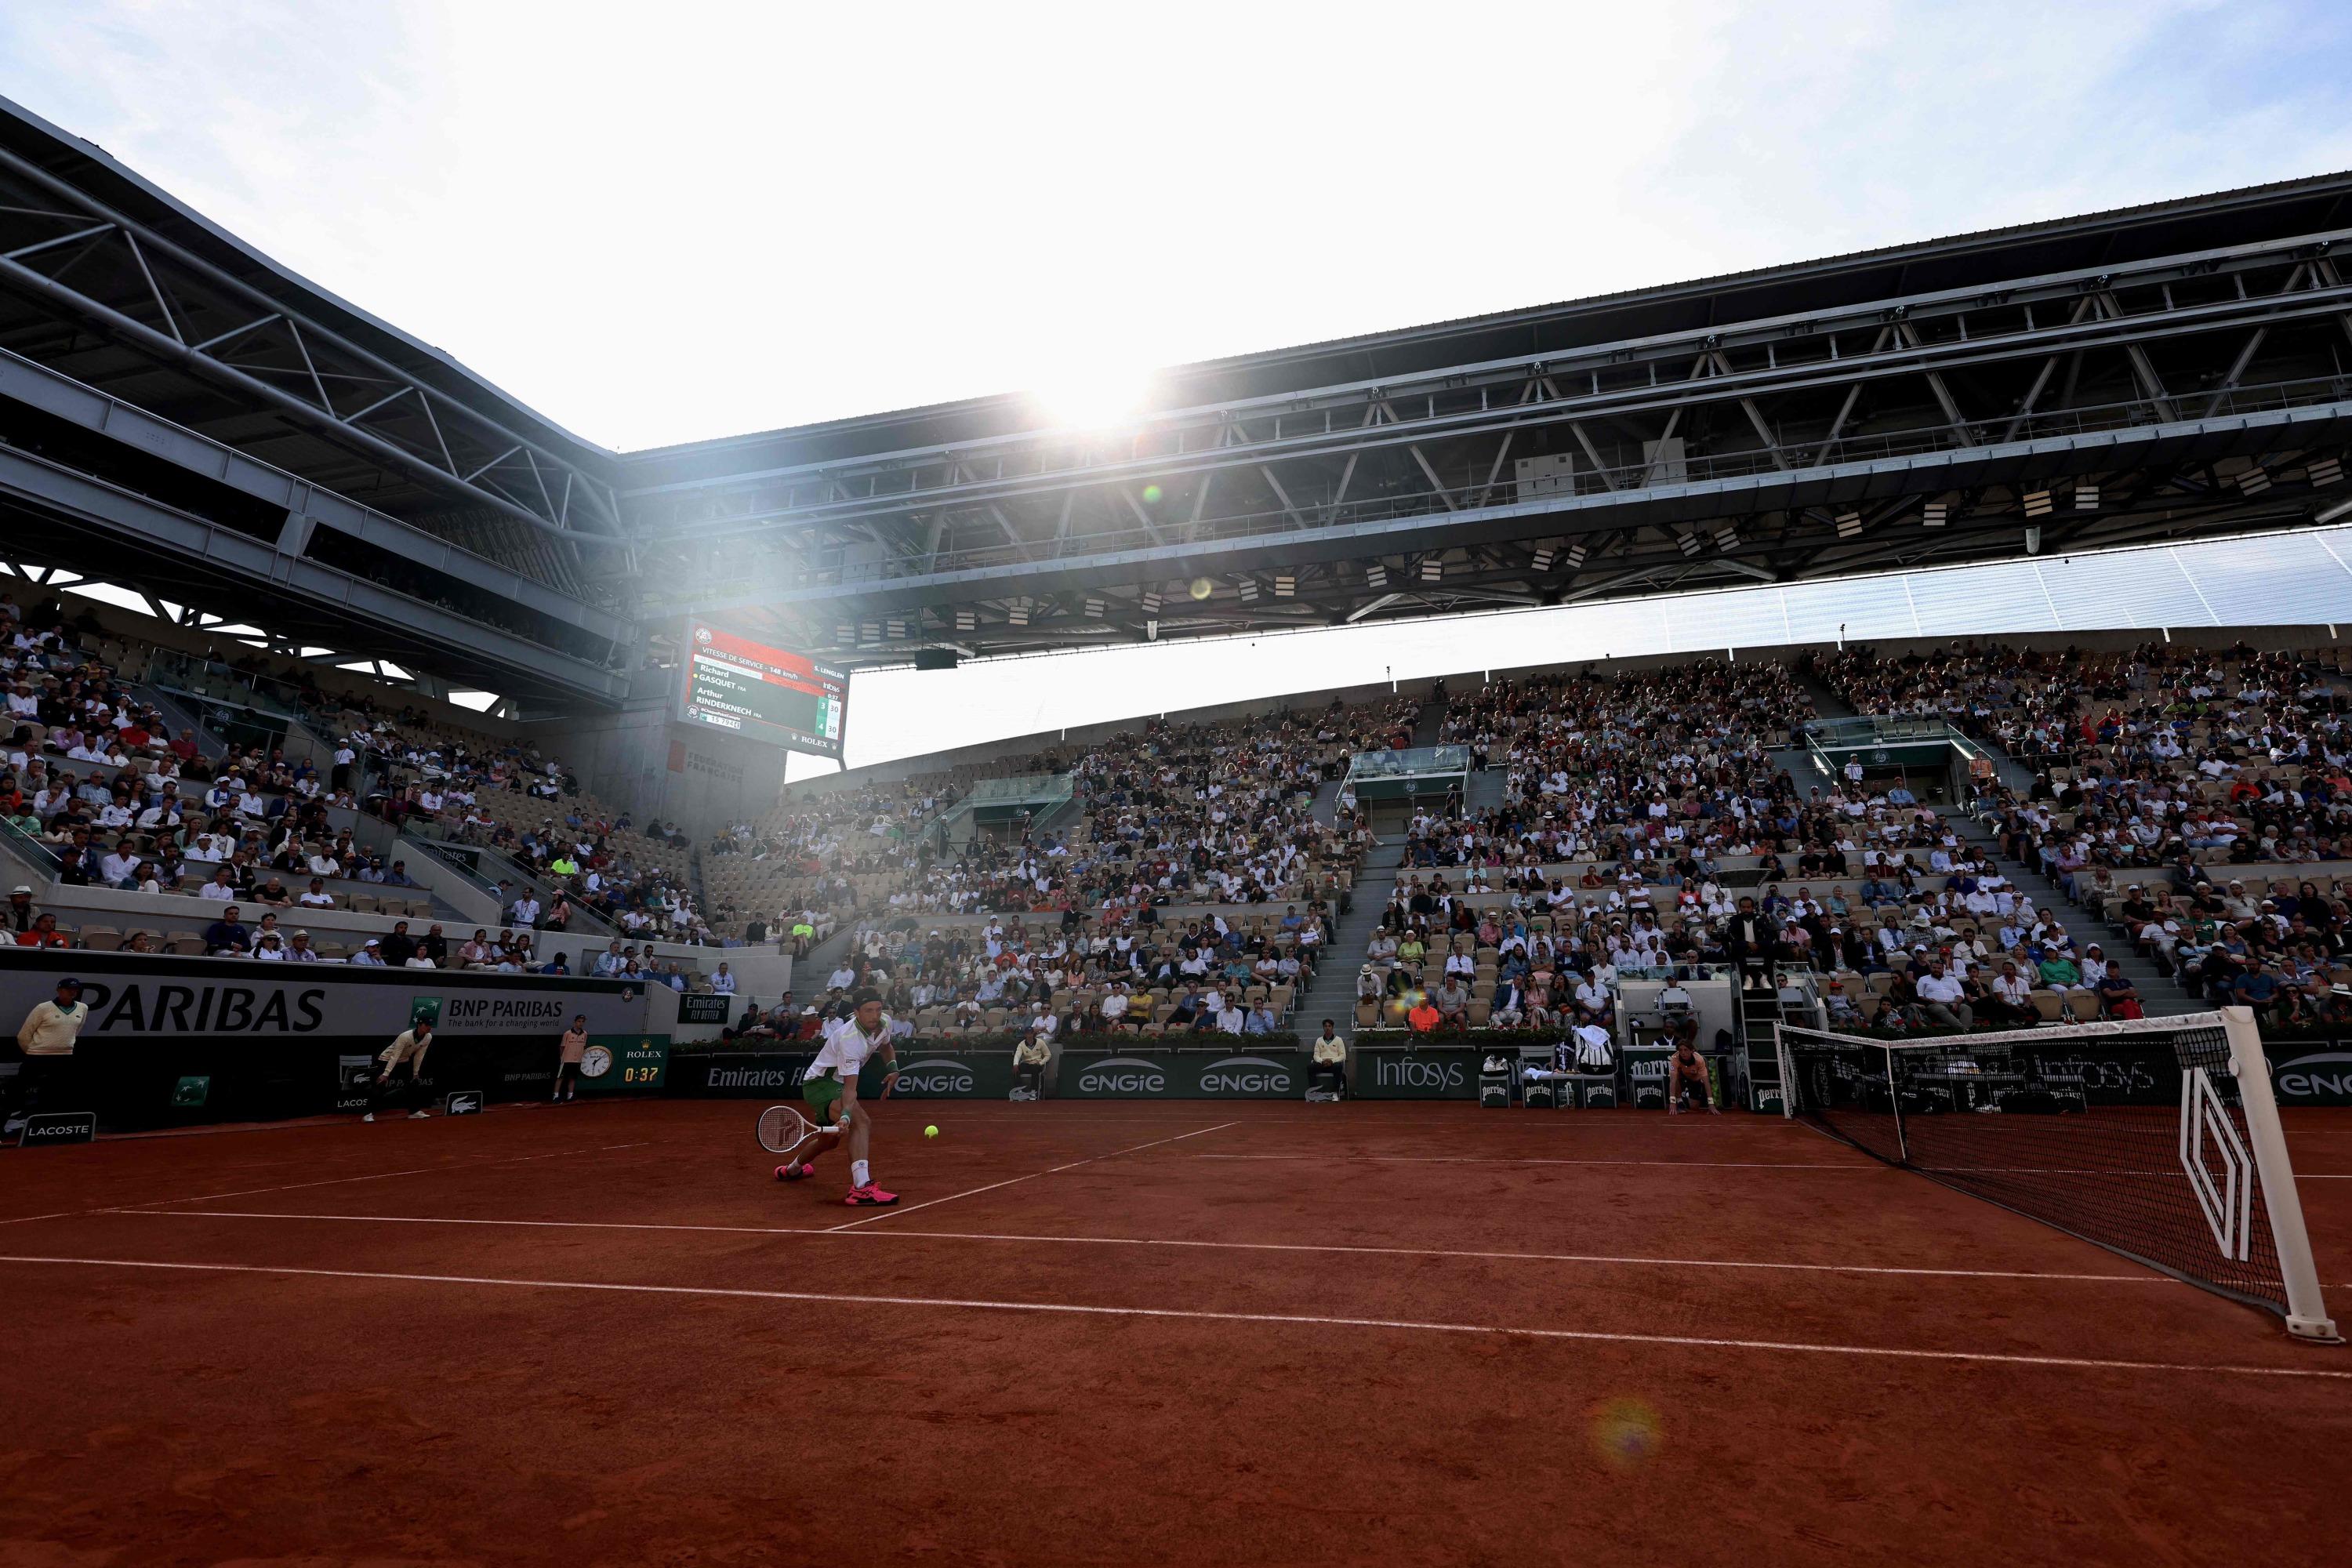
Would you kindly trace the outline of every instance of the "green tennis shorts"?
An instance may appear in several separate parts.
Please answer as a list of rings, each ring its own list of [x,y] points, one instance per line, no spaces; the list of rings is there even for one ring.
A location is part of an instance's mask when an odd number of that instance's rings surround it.
[[[833,1109],[842,1094],[842,1082],[834,1077],[810,1075],[803,1081],[803,1097],[805,1101],[817,1114],[813,1120],[824,1126],[832,1125],[836,1119]]]

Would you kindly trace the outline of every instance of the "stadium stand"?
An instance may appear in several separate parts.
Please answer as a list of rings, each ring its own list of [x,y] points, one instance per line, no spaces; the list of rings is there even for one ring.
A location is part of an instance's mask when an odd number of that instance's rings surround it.
[[[152,900],[152,917],[61,924],[60,933],[95,950],[275,954],[259,925],[223,943],[206,941],[225,905],[275,923],[281,915],[321,929],[282,950],[295,958],[372,962],[369,939],[395,963],[420,952],[436,967],[485,967],[537,973],[553,959],[544,943],[579,923],[629,939],[616,972],[687,989],[707,983],[708,970],[652,946],[712,943],[691,890],[691,845],[657,823],[642,831],[575,788],[560,761],[409,702],[395,710],[364,689],[277,676],[260,659],[205,658],[134,640],[88,611],[68,619],[59,601],[20,605],[12,593],[0,598],[8,645],[0,664],[11,720],[0,779],[10,856],[27,876],[53,879],[59,889],[137,892]],[[496,901],[473,937],[449,938],[467,913],[434,892],[408,837],[362,843],[362,811],[398,832],[493,847],[544,879]],[[186,724],[171,725],[162,704],[176,698]],[[268,739],[252,738],[250,720],[274,721]],[[428,922],[413,938],[404,922]]]
[[[2345,715],[2352,705],[2339,651],[2332,647],[2207,648],[2156,643],[2101,651],[1972,647],[1887,659],[1859,647],[1817,661],[1821,679],[1843,700],[1866,712],[1937,715],[2007,754],[2009,775],[1986,781],[1976,812],[2003,855],[2119,936],[2116,953],[2058,951],[2042,973],[2069,998],[2101,991],[2104,1012],[2156,1001],[2110,979],[2129,953],[2181,987],[2159,1010],[2243,1002],[2276,1026],[2301,1030],[2352,1018],[2332,987],[2352,976],[2343,964],[2346,837],[2352,829],[2352,778],[2346,775]]]
[[[776,943],[816,963],[798,1005],[870,984],[927,1035],[1288,1029],[1372,858],[1394,857],[1353,976],[1319,973],[1361,1028],[1392,1026],[1426,997],[1440,1026],[1547,1032],[1616,1020],[1622,978],[1755,962],[1809,974],[1831,1022],[1888,1030],[2057,1021],[2245,1000],[2284,1026],[2341,1021],[2352,794],[2341,744],[2348,688],[2334,648],[1957,647],[1885,657],[1864,646],[1776,659],[1538,672],[1378,702],[1302,700],[1259,713],[1115,727],[1088,740],[786,791],[772,812],[692,844],[674,825],[636,825],[585,791],[561,758],[516,736],[317,671],[141,642],[91,613],[6,598],[11,733],[0,784],[12,858],[59,889],[129,890],[153,900],[148,921],[16,907],[13,939],[107,950],[204,952],[227,901],[252,923],[226,951],[537,971],[556,938],[588,938],[563,966],[700,989],[709,971],[677,946]],[[1896,782],[1819,777],[1802,761],[1807,721],[1841,713],[1947,721],[2000,761],[1967,801],[1923,802]],[[1466,797],[1412,815],[1385,845],[1337,790],[1349,755],[1420,741],[1462,743],[1474,760]],[[2069,931],[2067,903],[2112,942]],[[799,1026],[770,1003],[751,1027]],[[366,817],[397,836],[364,842]]]

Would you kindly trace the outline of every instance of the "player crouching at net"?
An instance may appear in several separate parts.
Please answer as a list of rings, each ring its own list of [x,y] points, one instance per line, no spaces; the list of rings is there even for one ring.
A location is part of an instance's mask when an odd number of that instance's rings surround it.
[[[1696,1046],[1696,1023],[1687,1021],[1677,1032],[1675,1050],[1668,1062],[1667,1109],[1670,1115],[1683,1113],[1685,1096],[1695,1091],[1700,1102],[1713,1114],[1720,1114],[1720,1107],[1713,1095],[1709,1066]]]
[[[877,995],[869,990],[856,994],[854,1015],[826,1025],[824,1044],[803,1078],[803,1099],[812,1110],[816,1129],[788,1154],[778,1177],[791,1181],[814,1174],[814,1159],[847,1137],[853,1185],[844,1201],[850,1206],[897,1204],[898,1195],[880,1189],[871,1179],[868,1153],[871,1131],[870,1116],[857,1099],[857,1080],[866,1060],[878,1052],[887,1070],[882,1095],[887,1098],[897,1079],[893,1030]]]

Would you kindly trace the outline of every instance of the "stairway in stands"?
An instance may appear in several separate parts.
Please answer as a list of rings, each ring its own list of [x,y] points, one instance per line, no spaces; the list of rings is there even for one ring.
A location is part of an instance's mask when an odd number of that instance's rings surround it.
[[[1497,758],[1496,764],[1484,771],[1476,771],[1469,773],[1465,797],[1465,814],[1474,818],[1483,812],[1498,809],[1504,805],[1507,797],[1507,770]]]
[[[2038,871],[2000,854],[1992,831],[1972,818],[1955,816],[1950,820],[1958,835],[1984,851],[2015,884],[2021,896],[2030,897],[2037,909],[2057,912],[2074,935],[2078,951],[2098,941],[2110,961],[2119,963],[2139,991],[2144,1012],[2150,1016],[2173,1016],[2207,1010],[2207,1005],[2157,972],[2152,962],[2137,953],[2120,929],[2094,919],[2085,910],[2071,909],[2063,889]]]
[[[1801,797],[1807,795],[1814,784],[1826,787],[1832,781],[1818,769],[1811,753],[1804,747],[1791,745],[1773,749],[1771,755],[1776,768],[1786,772],[1796,784]],[[1817,717],[1827,721],[1857,717],[1856,710],[1813,674],[1791,668],[1791,679],[1812,700]]]
[[[1349,910],[1338,920],[1324,946],[1324,957],[1313,986],[1297,1000],[1293,1024],[1302,1037],[1318,1035],[1322,1018],[1333,1018],[1343,1035],[1353,1037],[1357,981],[1370,941],[1392,895],[1404,851],[1404,835],[1399,834],[1372,848],[1354,881]]]
[[[1370,940],[1393,893],[1403,856],[1405,834],[1397,831],[1371,848],[1354,880],[1349,911],[1339,918],[1324,944],[1324,959],[1313,985],[1297,1000],[1292,1024],[1303,1037],[1319,1034],[1322,1018],[1330,1017],[1343,1035],[1353,1037],[1357,980]],[[1446,710],[1443,701],[1425,702],[1415,720],[1412,742],[1419,747],[1438,745]],[[1499,805],[1502,773],[1472,774],[1472,798],[1475,799],[1481,779],[1495,779],[1496,802]]]

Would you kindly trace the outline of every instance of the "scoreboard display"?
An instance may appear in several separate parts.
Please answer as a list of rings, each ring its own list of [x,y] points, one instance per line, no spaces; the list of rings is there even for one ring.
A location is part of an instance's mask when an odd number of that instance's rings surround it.
[[[687,723],[732,732],[746,739],[838,760],[842,759],[847,700],[848,672],[817,663],[806,656],[772,647],[696,621],[688,626],[687,674],[682,684],[680,719]]]

